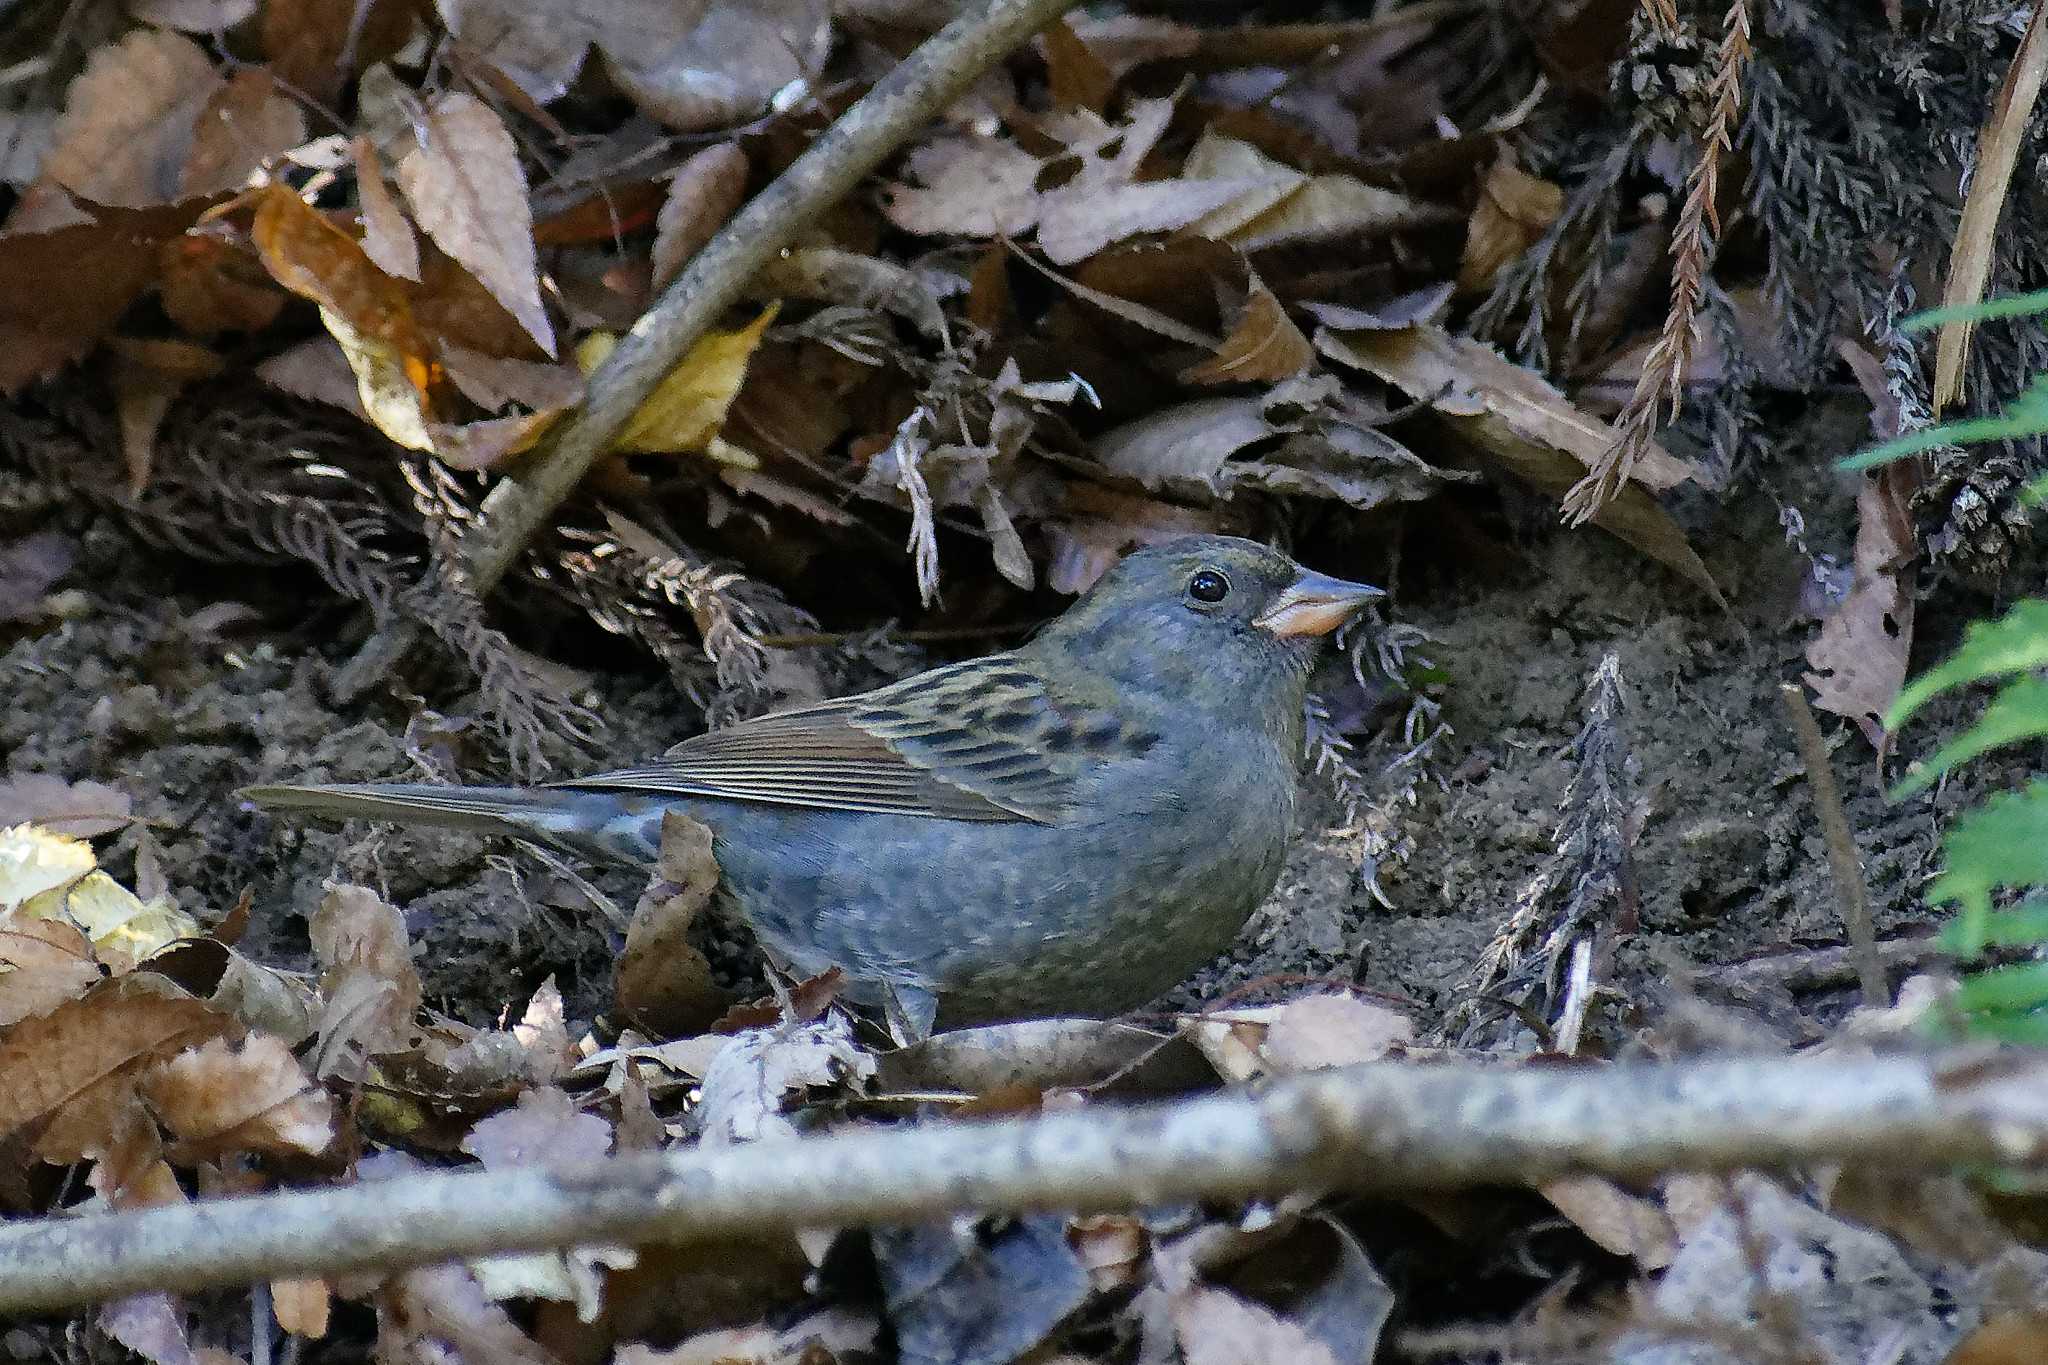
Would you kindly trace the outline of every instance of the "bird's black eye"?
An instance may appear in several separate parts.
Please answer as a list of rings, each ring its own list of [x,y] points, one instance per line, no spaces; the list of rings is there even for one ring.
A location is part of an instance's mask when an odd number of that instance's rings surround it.
[[[1222,573],[1212,569],[1203,569],[1194,574],[1189,581],[1187,592],[1197,602],[1212,604],[1222,601],[1230,591],[1229,581]]]

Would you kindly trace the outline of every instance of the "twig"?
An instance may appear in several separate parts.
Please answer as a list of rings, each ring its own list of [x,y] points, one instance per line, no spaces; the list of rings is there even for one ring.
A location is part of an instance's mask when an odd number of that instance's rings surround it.
[[[1904,1168],[2036,1161],[2048,1152],[2048,1113],[2040,1103],[2048,1056],[2028,1049],[2001,1054],[1980,1049],[1950,1054],[1693,1060],[1574,1070],[1382,1063],[1281,1082],[1265,1092],[984,1122],[950,1122],[621,1157],[571,1166],[422,1175],[313,1191],[218,1199],[133,1212],[0,1224],[0,1313],[38,1312],[148,1289],[186,1291],[271,1278],[397,1269],[461,1256],[589,1243],[691,1242],[807,1226],[908,1222],[966,1209],[1122,1209],[1196,1198],[1239,1198],[1313,1188],[1400,1189],[1541,1181],[1577,1171],[1632,1178],[1675,1168],[1728,1169],[1854,1159]]]
[[[1854,949],[1842,947],[1791,950],[1717,966],[1698,968],[1700,975],[1727,989],[1738,991],[1781,989],[1794,993],[1830,988],[1858,980],[1862,959]],[[1937,936],[1926,936],[1881,940],[1875,947],[1882,970],[1913,969],[1946,956]]]
[[[1073,6],[1078,0],[990,0],[986,6],[950,22],[883,78],[704,246],[589,377],[582,406],[552,429],[531,455],[492,489],[464,543],[471,582],[478,596],[488,596],[549,518],[660,382],[743,293],[752,276],[798,238],[803,230],[956,98],[981,74]],[[388,672],[408,649],[412,628],[395,624],[379,631],[344,670],[336,688],[345,695]]]
[[[1882,1008],[1890,1003],[1889,987],[1877,944],[1869,907],[1867,888],[1822,734],[1801,687],[1792,683],[1780,686],[1780,698],[1797,742],[1827,844],[1832,880],[1840,912],[1847,932],[1865,1004]]]
[[[1943,309],[1967,308],[1980,302],[1992,267],[1998,223],[2031,117],[2048,69],[2048,8],[2037,5],[1980,135],[1975,169],[1957,228],[1942,300]],[[1932,405],[1935,416],[1960,398],[1975,320],[1953,316],[1943,324],[1938,340]]]

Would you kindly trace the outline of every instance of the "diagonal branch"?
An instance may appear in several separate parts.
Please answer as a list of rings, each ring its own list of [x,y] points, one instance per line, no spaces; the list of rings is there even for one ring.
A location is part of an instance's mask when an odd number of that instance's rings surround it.
[[[151,1289],[182,1291],[275,1278],[399,1268],[491,1252],[586,1243],[686,1242],[808,1226],[915,1221],[965,1209],[1107,1209],[1336,1187],[1388,1189],[1535,1182],[1578,1171],[1632,1178],[1674,1168],[1717,1169],[1853,1160],[1906,1168],[2037,1161],[2048,1151],[2048,1053],[1766,1057],[1563,1069],[1381,1063],[1284,1081],[1263,1092],[978,1123],[948,1122],[614,1158],[577,1167],[425,1175],[319,1190],[211,1200],[135,1212],[0,1224],[0,1314],[39,1311]]]

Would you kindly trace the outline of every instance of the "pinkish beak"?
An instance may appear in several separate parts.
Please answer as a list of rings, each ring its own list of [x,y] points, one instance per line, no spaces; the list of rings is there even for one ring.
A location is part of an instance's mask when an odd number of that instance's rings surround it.
[[[1378,588],[1304,570],[1253,622],[1278,637],[1321,636],[1335,631],[1367,603],[1386,595]]]

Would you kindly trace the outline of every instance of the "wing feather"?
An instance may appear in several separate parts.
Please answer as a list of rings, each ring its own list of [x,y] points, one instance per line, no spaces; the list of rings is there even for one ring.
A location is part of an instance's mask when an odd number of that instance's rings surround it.
[[[1054,701],[1040,677],[1014,656],[998,655],[931,671],[869,693],[765,716],[686,740],[652,763],[557,784],[567,788],[700,796],[788,806],[914,815],[959,820],[1056,822],[1072,806],[1076,782],[1089,766],[1107,756],[1140,753],[1156,737],[1124,727],[1106,712]]]

